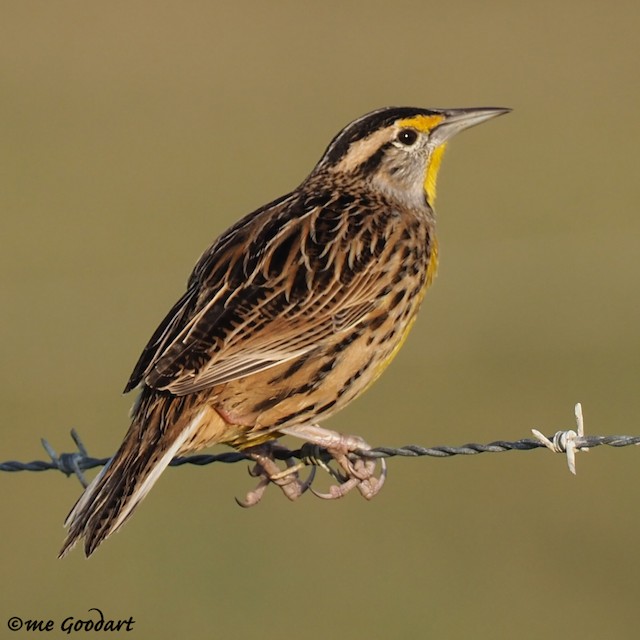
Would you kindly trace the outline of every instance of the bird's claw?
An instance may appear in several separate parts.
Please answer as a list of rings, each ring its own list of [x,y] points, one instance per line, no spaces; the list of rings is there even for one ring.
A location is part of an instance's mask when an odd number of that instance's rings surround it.
[[[330,452],[341,468],[336,470],[328,466],[330,475],[337,480],[337,484],[331,485],[326,493],[319,492],[311,489],[312,493],[320,498],[330,500],[342,498],[351,491],[356,488],[365,499],[370,500],[378,494],[384,483],[387,473],[387,466],[384,458],[380,458],[381,471],[379,476],[375,477],[376,459],[359,456],[353,453],[349,456],[342,452]]]
[[[285,458],[286,466],[283,470],[277,465],[274,455],[276,449],[287,450],[275,443],[268,443],[248,449],[244,452],[255,461],[255,465],[249,469],[250,476],[260,478],[258,485],[241,500],[236,497],[236,502],[243,507],[255,506],[262,498],[269,484],[273,483],[279,487],[288,499],[295,500],[308,490],[321,499],[331,500],[341,498],[356,488],[365,499],[370,500],[378,494],[384,484],[387,473],[387,466],[384,458],[380,458],[380,474],[376,476],[377,459],[361,454],[370,448],[362,439],[349,436],[342,436],[334,432],[322,432],[331,434],[331,442],[309,443],[311,452],[304,456],[302,462],[295,463],[292,458]],[[317,467],[324,469],[337,483],[330,486],[327,492],[320,492],[311,488]],[[309,477],[303,482],[298,473],[303,466],[311,466]],[[330,463],[335,462],[335,467]]]
[[[286,459],[286,469],[280,469],[275,461],[273,452],[277,445],[270,443],[246,450],[246,454],[255,461],[255,465],[249,468],[249,476],[260,478],[257,486],[246,494],[244,499],[235,498],[237,504],[244,508],[252,507],[260,502],[268,486],[272,483],[280,487],[286,497],[293,501],[299,497],[309,489],[315,476],[316,468],[312,467],[309,477],[303,482],[297,473],[305,464],[296,463],[290,458]]]

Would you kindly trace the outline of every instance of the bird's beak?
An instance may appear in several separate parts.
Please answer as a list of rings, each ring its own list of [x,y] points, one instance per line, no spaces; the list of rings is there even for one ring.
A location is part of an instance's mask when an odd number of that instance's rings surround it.
[[[440,113],[444,116],[444,120],[433,129],[430,136],[430,142],[435,146],[439,146],[461,131],[477,125],[490,119],[511,112],[509,108],[483,107],[479,108],[470,108],[442,110]]]

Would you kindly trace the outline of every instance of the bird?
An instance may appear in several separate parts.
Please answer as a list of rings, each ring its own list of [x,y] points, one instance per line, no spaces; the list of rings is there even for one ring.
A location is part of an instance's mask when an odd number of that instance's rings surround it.
[[[434,207],[437,178],[446,144],[456,133],[511,111],[496,107],[441,109],[385,107],[366,114],[347,125],[332,139],[316,166],[297,188],[239,219],[204,251],[188,280],[186,291],[155,330],[141,354],[124,391],[139,390],[131,414],[131,424],[117,452],[84,491],[64,522],[68,530],[60,558],[82,539],[87,557],[128,519],[174,457],[220,443],[244,452],[255,464],[252,474],[260,478],[259,485],[241,504],[248,507],[258,502],[268,484],[276,484],[293,501],[310,486],[298,478],[298,467],[288,460],[283,470],[274,457],[278,436],[294,436],[326,451],[332,459],[334,484],[322,497],[338,498],[355,488],[368,500],[378,493],[386,475],[386,466],[376,477],[376,462],[360,454],[370,448],[364,439],[319,426],[371,386],[397,354],[412,327],[426,291],[437,273],[438,253]]]

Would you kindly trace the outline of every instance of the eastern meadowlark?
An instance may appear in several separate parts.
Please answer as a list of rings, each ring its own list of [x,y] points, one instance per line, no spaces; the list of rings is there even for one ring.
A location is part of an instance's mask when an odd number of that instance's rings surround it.
[[[328,450],[340,471],[333,471],[338,482],[325,497],[340,497],[355,486],[368,499],[379,491],[385,472],[376,477],[374,461],[351,455],[369,447],[362,439],[321,428],[316,424],[337,412],[370,386],[398,352],[413,323],[425,292],[436,273],[438,252],[433,208],[438,171],[447,141],[458,132],[510,111],[504,108],[426,109],[404,107],[379,109],[352,122],[333,139],[315,168],[298,188],[244,217],[216,240],[202,255],[189,279],[187,290],[160,324],[140,356],[124,391],[142,388],[132,411],[132,423],[118,451],[76,503],[64,524],[70,528],[60,556],[84,537],[87,557],[128,519],[174,456],[220,443],[244,450],[255,462],[261,481],[244,504],[255,504],[270,481],[280,486],[292,500],[309,486],[300,482],[294,468],[278,469],[268,444],[282,434],[296,436]]]

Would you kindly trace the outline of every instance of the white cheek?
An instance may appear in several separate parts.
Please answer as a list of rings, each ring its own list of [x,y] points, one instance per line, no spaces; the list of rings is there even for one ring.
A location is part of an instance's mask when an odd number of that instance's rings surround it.
[[[406,192],[407,200],[407,204],[413,208],[423,208],[427,205],[427,201],[423,183],[422,181],[416,181],[410,190]]]
[[[391,175],[385,172],[380,173],[373,178],[373,183],[375,187],[384,193],[391,199],[403,205],[413,209],[423,209],[426,205],[426,199],[424,189],[424,180],[423,171],[418,174],[405,170],[402,174],[398,173]]]

